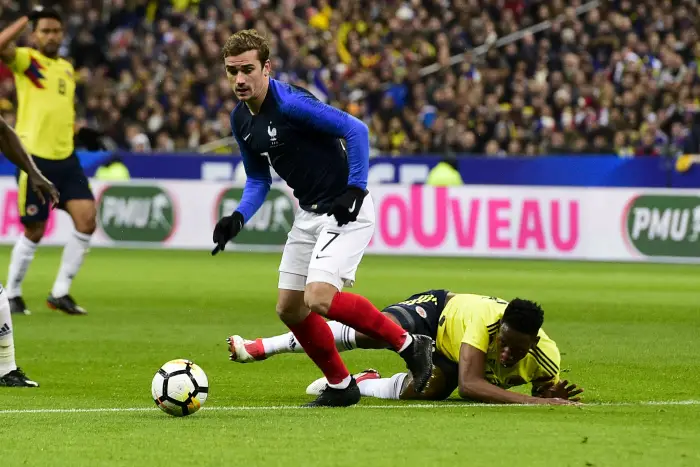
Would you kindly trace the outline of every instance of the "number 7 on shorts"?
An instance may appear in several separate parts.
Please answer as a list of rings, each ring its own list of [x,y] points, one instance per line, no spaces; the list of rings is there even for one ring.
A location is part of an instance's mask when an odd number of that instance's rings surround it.
[[[329,246],[340,236],[340,232],[329,232],[331,231],[327,232],[330,236],[330,238],[326,243],[319,251],[316,256],[316,259],[321,259],[329,256],[320,256],[320,252],[321,253]]]

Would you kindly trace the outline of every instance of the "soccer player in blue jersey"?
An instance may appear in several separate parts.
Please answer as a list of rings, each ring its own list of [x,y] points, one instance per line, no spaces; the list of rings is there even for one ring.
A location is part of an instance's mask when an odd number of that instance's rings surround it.
[[[42,203],[46,203],[46,197],[49,198],[51,206],[56,206],[59,202],[59,196],[58,192],[52,183],[44,177],[22,145],[19,138],[12,128],[0,116],[0,151],[11,162],[27,174],[28,182],[37,198]],[[10,303],[6,292],[0,283],[0,387],[39,387],[38,383],[28,378],[21,369],[16,366]]]
[[[414,389],[420,393],[424,390],[432,371],[432,339],[426,336],[411,335],[385,316],[364,297],[341,290],[354,284],[356,271],[374,232],[375,220],[374,207],[367,189],[369,150],[368,130],[365,124],[348,114],[322,103],[305,89],[272,79],[268,41],[254,30],[244,30],[230,36],[222,50],[226,73],[239,102],[231,115],[232,130],[240,148],[247,177],[242,199],[234,213],[219,220],[213,232],[214,254],[224,249],[263,204],[271,184],[270,165],[292,189],[300,205],[283,252],[279,272],[277,313],[327,379],[329,386],[307,407],[348,406],[358,403],[361,397],[357,384],[344,364],[336,348],[332,332],[323,317],[345,324],[375,339],[384,341],[404,359],[413,377]]]

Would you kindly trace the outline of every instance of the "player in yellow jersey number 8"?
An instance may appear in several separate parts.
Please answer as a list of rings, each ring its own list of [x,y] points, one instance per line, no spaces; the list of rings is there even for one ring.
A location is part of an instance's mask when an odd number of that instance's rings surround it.
[[[69,292],[73,280],[80,270],[96,225],[96,211],[94,199],[88,180],[74,151],[75,97],[75,73],[72,64],[58,55],[63,36],[63,25],[61,17],[56,11],[41,8],[34,11],[30,17],[22,17],[0,33],[0,60],[6,63],[14,75],[18,102],[16,132],[38,168],[60,191],[61,198],[57,207],[68,212],[74,222],[75,230],[66,244],[57,276],[47,300],[48,307],[74,315],[86,314],[85,310],[76,303]],[[50,209],[28,187],[28,174],[18,169],[18,209],[24,229],[11,254],[6,290],[13,313],[29,314],[22,293],[22,283],[45,231]],[[17,47],[14,42],[30,22],[32,26],[31,39],[36,48]]]

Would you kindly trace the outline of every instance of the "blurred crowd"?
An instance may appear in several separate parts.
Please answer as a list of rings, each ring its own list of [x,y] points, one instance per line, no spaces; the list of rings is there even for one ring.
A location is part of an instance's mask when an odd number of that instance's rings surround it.
[[[416,153],[514,155],[616,153],[621,156],[663,155],[679,151],[700,152],[700,40],[700,6],[693,0],[601,0],[599,6],[580,15],[576,13],[586,0],[277,0],[114,0],[110,1],[72,0],[63,2],[66,36],[62,53],[72,60],[80,76],[77,101],[80,128],[96,130],[109,145],[136,151],[191,151],[230,136],[229,115],[236,103],[222,67],[220,48],[231,32],[252,27],[267,34],[271,41],[272,67],[276,77],[308,88],[321,100],[348,111],[369,125],[374,151],[384,154]],[[11,73],[0,69],[0,110],[10,118],[15,104]],[[551,25],[542,32],[521,34],[509,44],[498,46],[497,40],[550,19]],[[4,26],[19,10],[16,0],[0,0]],[[420,69],[438,63],[437,71],[423,77]],[[451,66],[450,56],[464,54],[461,62]],[[224,145],[217,150],[227,152],[237,149]]]

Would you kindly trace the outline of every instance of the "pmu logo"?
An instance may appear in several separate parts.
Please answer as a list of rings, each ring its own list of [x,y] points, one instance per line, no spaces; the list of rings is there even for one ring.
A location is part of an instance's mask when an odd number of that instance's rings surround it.
[[[99,215],[97,220],[105,234],[114,241],[135,242],[161,242],[167,240],[175,229],[175,210],[173,201],[169,194],[158,186],[132,185],[114,185],[106,188],[102,193],[98,202]]]
[[[643,195],[631,200],[625,213],[625,224],[627,236],[630,242],[638,252],[646,256],[679,257],[700,258],[700,197],[696,196],[661,195]]]

